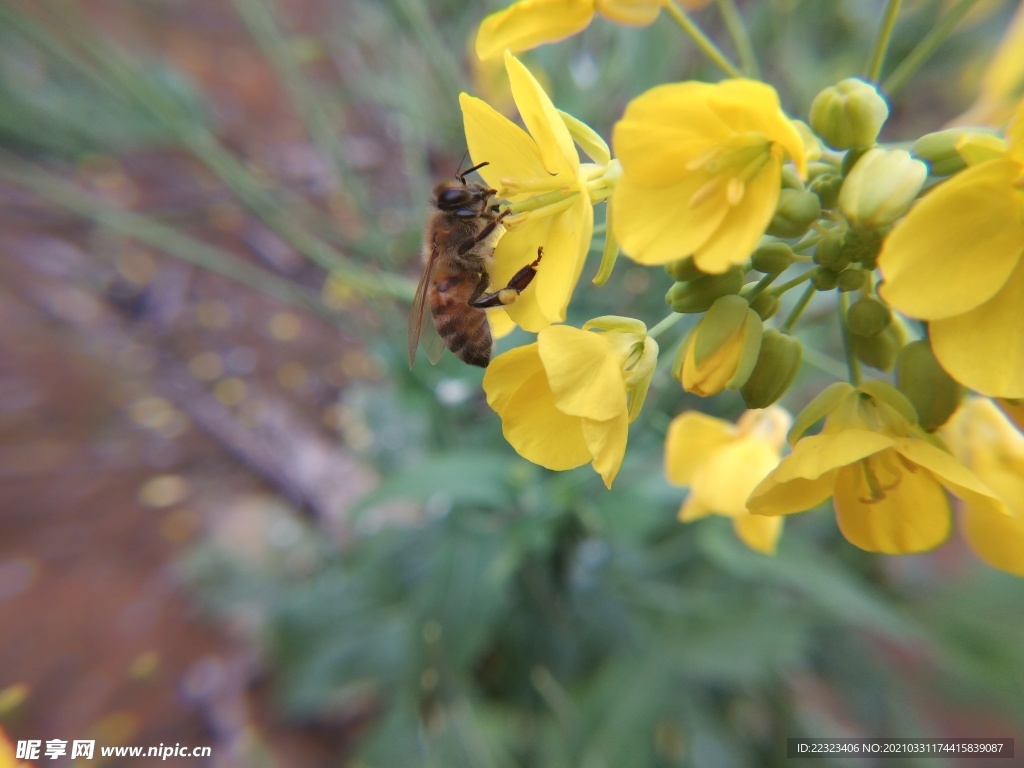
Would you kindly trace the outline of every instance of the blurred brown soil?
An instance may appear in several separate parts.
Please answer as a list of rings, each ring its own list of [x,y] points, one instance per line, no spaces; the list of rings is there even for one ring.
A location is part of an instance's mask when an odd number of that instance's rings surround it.
[[[344,503],[369,485],[372,478],[337,447],[344,429],[336,398],[345,381],[378,376],[374,361],[359,349],[354,334],[208,273],[109,235],[8,186],[0,188],[0,628],[0,723],[13,739],[96,739],[100,745],[209,745],[214,758],[180,760],[189,765],[337,765],[347,737],[343,731],[281,721],[259,679],[260,667],[236,632],[206,622],[190,601],[174,566],[182,552],[248,503],[280,494],[315,517],[326,535],[344,540]],[[134,3],[96,4],[96,24],[120,40],[167,57],[199,83],[218,110],[226,141],[243,155],[305,140],[267,66],[228,5],[194,0],[166,6],[158,21]],[[141,212],[175,210],[190,234],[233,251],[316,291],[323,278],[240,207],[194,161],[171,149],[114,158],[93,158],[68,174]],[[281,3],[293,24],[316,26],[317,1]],[[132,766],[176,762],[132,761]]]

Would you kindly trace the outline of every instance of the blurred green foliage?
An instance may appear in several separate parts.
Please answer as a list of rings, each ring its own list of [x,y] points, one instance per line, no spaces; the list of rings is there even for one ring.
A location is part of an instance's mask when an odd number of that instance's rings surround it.
[[[450,359],[409,372],[404,359],[404,312],[412,284],[394,274],[413,261],[430,186],[463,151],[457,92],[471,88],[465,54],[475,23],[498,4],[405,0],[342,3],[319,38],[292,35],[283,8],[268,0],[238,0],[236,10],[275,71],[304,127],[364,221],[359,234],[337,231],[316,205],[289,190],[267,188],[220,138],[202,86],[157,57],[130,51],[79,17],[76,3],[0,4],[0,175],[98,224],[320,312],[367,334],[366,346],[388,372],[387,381],[347,387],[341,398],[374,438],[359,450],[384,479],[357,507],[357,541],[344,552],[296,515],[283,517],[298,533],[283,543],[266,534],[271,557],[250,561],[216,542],[198,548],[187,565],[199,599],[220,617],[249,616],[286,717],[349,727],[354,720],[370,720],[352,758],[364,766],[782,766],[787,736],[928,736],[977,712],[1012,727],[1024,721],[1024,622],[1018,581],[984,569],[954,574],[928,558],[905,558],[896,566],[850,548],[824,512],[790,523],[776,558],[754,555],[737,542],[724,519],[682,526],[674,518],[683,493],[662,479],[661,440],[671,415],[700,405],[660,372],[615,488],[607,493],[589,468],[558,474],[527,465],[505,444],[479,390],[479,374]],[[176,223],[83,201],[70,180],[40,172],[89,153],[125,153],[156,146],[174,146],[204,164],[245,206],[324,273],[332,273],[370,303],[373,322],[324,309],[315,294],[210,245],[192,242]],[[548,75],[555,103],[606,134],[627,100],[652,84],[713,73],[668,22],[633,31],[599,21],[578,38],[527,57]],[[776,0],[741,4],[768,78],[799,115],[819,88],[860,70],[879,18],[881,2]],[[959,74],[985,60],[1006,10],[968,26],[919,76],[915,90],[894,106],[894,128],[934,127],[970,101]],[[657,322],[669,277],[620,262],[607,290],[579,292],[571,322],[611,311]],[[358,124],[378,126],[398,170],[384,181],[351,166],[347,132]],[[925,32],[942,2],[908,2],[890,56],[897,62]],[[828,376],[838,364],[811,349],[804,377]],[[174,2],[138,3],[158,22]],[[721,416],[739,412],[739,398],[711,403]],[[393,509],[414,510],[414,522],[388,523]],[[903,760],[902,766],[954,764],[932,757]],[[706,14],[709,31],[722,38],[716,15]],[[818,349],[836,348],[825,335]]]

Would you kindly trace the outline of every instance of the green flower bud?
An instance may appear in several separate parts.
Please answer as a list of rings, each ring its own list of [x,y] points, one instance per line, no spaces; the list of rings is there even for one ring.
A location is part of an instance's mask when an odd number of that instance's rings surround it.
[[[837,203],[840,189],[842,185],[842,176],[830,172],[821,174],[813,179],[808,186],[809,190],[818,197],[822,208],[830,209],[835,207]]]
[[[759,316],[762,320],[766,320],[775,315],[781,307],[780,299],[774,294],[769,291],[763,291],[750,301],[750,306]]]
[[[793,168],[789,166],[785,166],[782,171],[781,178],[781,184],[782,188],[804,190],[804,182]]]
[[[880,230],[871,229],[869,230],[848,230],[844,238],[840,256],[834,268],[842,269],[851,263],[857,263],[869,270],[873,270],[876,266],[876,262],[885,232]]]
[[[834,289],[837,284],[837,273],[828,267],[818,266],[815,270],[814,274],[811,278],[811,283],[820,291],[826,291]]]
[[[666,301],[674,311],[682,313],[706,312],[716,300],[723,296],[738,294],[743,285],[744,275],[742,267],[737,265],[721,274],[708,274],[689,280],[675,283],[666,294]]]
[[[857,357],[866,365],[885,371],[891,370],[899,352],[906,340],[905,332],[902,326],[897,320],[889,324],[881,333],[871,336],[852,335],[852,346]]]
[[[852,304],[847,312],[847,326],[854,335],[864,337],[873,337],[883,332],[890,324],[892,320],[892,312],[888,306],[875,298],[861,298]]]
[[[780,242],[769,242],[758,247],[751,256],[752,269],[768,274],[778,274],[786,270],[794,262],[794,254],[792,249],[788,244]]]
[[[824,236],[822,240],[818,243],[812,260],[817,264],[834,269],[840,261],[843,248],[844,237],[840,234],[830,232]]]
[[[848,78],[823,90],[814,98],[810,110],[809,122],[814,131],[830,146],[838,150],[873,146],[880,130],[889,113],[886,101],[873,85],[857,78]]]
[[[665,265],[664,269],[669,276],[678,281],[693,280],[706,274],[696,267],[694,263],[693,258],[689,256]]]
[[[773,329],[763,331],[760,351],[752,373],[740,390],[745,403],[751,409],[764,408],[774,403],[789,389],[799,370],[802,359],[802,346],[796,338]]]
[[[842,292],[849,292],[861,290],[867,285],[869,278],[867,271],[857,268],[847,268],[840,272],[837,277],[837,288]]]
[[[780,193],[778,204],[774,215],[767,229],[768,234],[776,237],[789,238],[796,238],[804,234],[821,215],[821,206],[818,197],[812,193],[807,191],[783,188]]]
[[[861,229],[875,229],[891,225],[907,211],[916,198],[928,176],[927,166],[919,160],[914,160],[906,150],[884,150],[875,148],[865,153],[846,177],[841,188],[838,201],[840,210],[853,227]]]
[[[967,167],[967,163],[957,150],[957,145],[960,140],[967,136],[978,134],[988,135],[988,132],[977,129],[953,128],[927,134],[916,141],[911,148],[911,153],[928,164],[931,176],[945,176],[954,174]]]
[[[899,353],[896,363],[896,379],[899,390],[903,392],[913,405],[917,413],[920,426],[930,433],[944,424],[956,410],[966,393],[965,388],[949,376],[937,361],[928,342],[923,339],[906,345]]]

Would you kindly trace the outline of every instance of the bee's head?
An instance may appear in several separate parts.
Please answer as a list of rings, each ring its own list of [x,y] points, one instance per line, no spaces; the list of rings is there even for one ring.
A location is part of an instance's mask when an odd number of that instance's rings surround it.
[[[442,182],[435,187],[435,205],[440,210],[460,218],[469,219],[475,218],[484,213],[491,198],[495,194],[494,190],[479,184],[460,182]]]

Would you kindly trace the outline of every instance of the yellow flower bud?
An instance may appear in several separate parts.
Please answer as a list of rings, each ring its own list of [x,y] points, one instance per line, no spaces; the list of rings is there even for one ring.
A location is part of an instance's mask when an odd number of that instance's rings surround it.
[[[706,312],[715,301],[723,296],[737,294],[743,286],[743,268],[735,265],[722,274],[703,275],[694,279],[675,283],[666,294],[666,301],[674,311],[682,313]]]
[[[916,410],[920,427],[930,432],[943,425],[956,410],[967,390],[952,378],[939,364],[928,342],[922,339],[906,345],[899,353],[896,364],[896,378],[898,387],[908,398]]]
[[[853,227],[863,229],[874,229],[891,225],[909,209],[926,181],[928,173],[927,167],[922,161],[913,159],[906,150],[884,150],[875,148],[868,151],[859,159],[844,181],[839,194],[838,204],[841,211]]]
[[[848,78],[821,91],[813,100],[810,111],[809,122],[814,131],[830,146],[838,150],[873,146],[880,130],[889,113],[886,101],[873,85],[857,78]]]
[[[802,359],[802,346],[796,338],[770,328],[763,333],[758,358],[752,372],[740,391],[746,405],[752,409],[765,408],[774,403],[787,391],[798,373]]]
[[[701,396],[708,396],[719,393],[724,389],[739,389],[749,377],[757,360],[762,334],[762,321],[742,297],[726,296],[717,300],[685,339],[678,351],[673,368],[673,375],[680,379],[685,390]]]
[[[807,191],[788,188],[783,188],[780,193],[776,211],[767,229],[767,233],[775,237],[792,238],[801,237],[821,215],[821,206],[818,197],[814,194]]]

